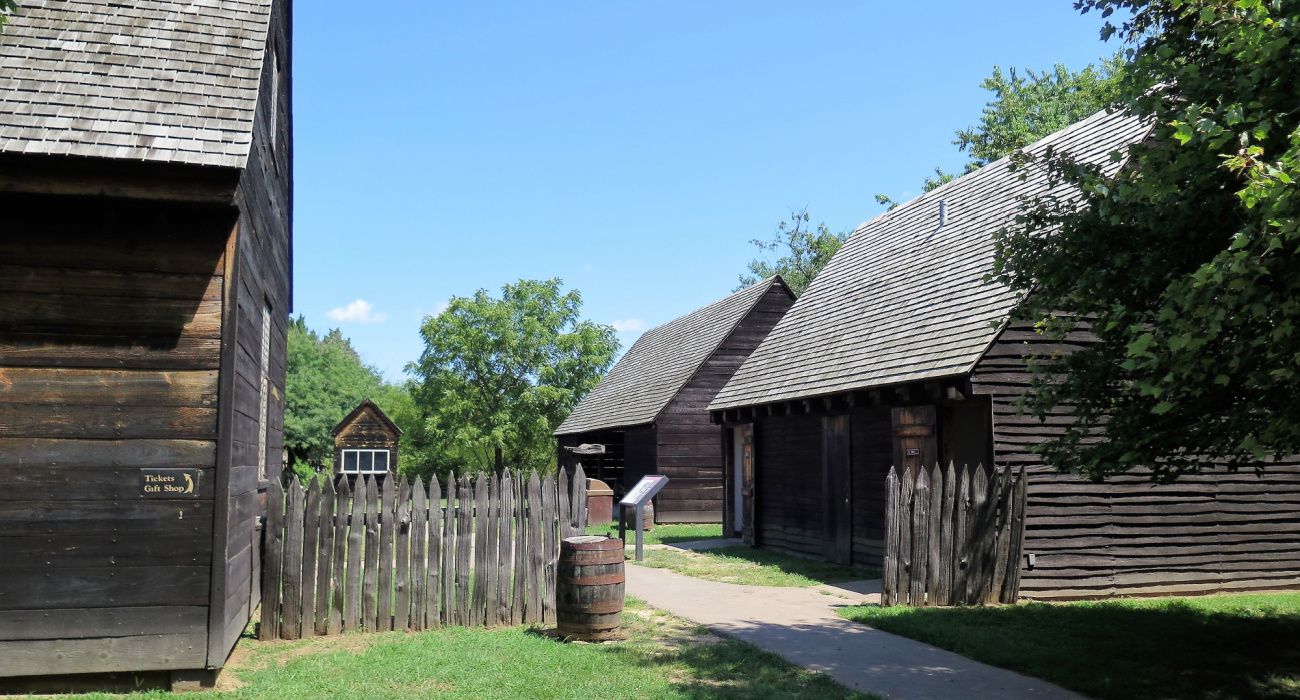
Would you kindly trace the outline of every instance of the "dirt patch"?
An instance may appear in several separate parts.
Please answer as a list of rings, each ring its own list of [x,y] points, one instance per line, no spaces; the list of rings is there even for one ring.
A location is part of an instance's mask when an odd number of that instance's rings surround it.
[[[264,641],[249,639],[242,640],[235,648],[219,680],[218,690],[235,690],[245,685],[239,674],[259,671],[272,667],[281,667],[295,659],[311,655],[339,651],[354,653],[363,652],[371,646],[384,640],[387,635],[365,634],[348,634],[335,636],[315,637],[304,640],[282,640]]]

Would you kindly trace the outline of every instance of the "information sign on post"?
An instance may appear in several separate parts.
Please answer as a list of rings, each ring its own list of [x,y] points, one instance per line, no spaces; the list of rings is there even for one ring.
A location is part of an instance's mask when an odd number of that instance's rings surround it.
[[[635,539],[636,548],[635,553],[636,561],[641,561],[643,557],[643,543],[644,507],[668,484],[668,477],[659,475],[644,476],[620,501],[620,513],[619,534],[626,545],[626,533],[627,511],[629,507],[633,507],[635,518],[634,522],[636,530]]]

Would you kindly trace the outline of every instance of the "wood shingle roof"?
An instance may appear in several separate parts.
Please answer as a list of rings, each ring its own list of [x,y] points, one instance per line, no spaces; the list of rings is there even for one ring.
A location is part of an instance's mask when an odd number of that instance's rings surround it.
[[[1053,184],[1040,165],[1013,172],[1006,157],[872,219],[859,227],[808,289],[711,402],[710,411],[832,394],[845,391],[957,376],[970,371],[1019,300],[1015,292],[995,282],[984,282],[984,276],[993,270],[994,233],[1013,224],[1025,198],[1050,194],[1065,203],[1080,197],[1069,185]],[[1127,114],[1101,112],[1048,137],[1025,150],[1040,154],[1049,146],[1083,161],[1100,164],[1112,172],[1121,166],[1110,154],[1144,138],[1149,126]],[[945,204],[946,222],[939,226],[941,200]]]
[[[702,308],[645,332],[554,432],[559,435],[646,424],[652,422],[773,285],[785,285],[781,277],[773,277]]]
[[[273,0],[19,0],[19,7],[0,36],[0,152],[66,155],[243,168],[248,155]]]

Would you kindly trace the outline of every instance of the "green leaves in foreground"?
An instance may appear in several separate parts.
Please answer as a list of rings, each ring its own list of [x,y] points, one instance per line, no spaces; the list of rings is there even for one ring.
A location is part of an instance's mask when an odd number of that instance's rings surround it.
[[[1124,72],[1120,103],[1153,123],[1150,140],[1123,153],[1128,166],[1109,179],[1056,153],[1041,164],[1088,195],[1082,211],[1061,212],[1041,200],[998,243],[998,278],[1030,295],[1020,311],[1057,341],[1078,330],[1090,330],[1100,341],[1092,347],[1039,364],[1036,391],[1027,397],[1026,408],[1043,418],[1071,407],[1079,422],[1042,449],[1055,466],[1099,477],[1141,466],[1154,468],[1156,478],[1170,480],[1216,461],[1237,467],[1300,451],[1300,287],[1300,113],[1296,87],[1300,80],[1300,4],[1292,0],[1077,0],[1076,8],[1128,19],[1104,25],[1103,36],[1123,40],[1131,60]],[[1106,440],[1094,440],[1104,426]]]

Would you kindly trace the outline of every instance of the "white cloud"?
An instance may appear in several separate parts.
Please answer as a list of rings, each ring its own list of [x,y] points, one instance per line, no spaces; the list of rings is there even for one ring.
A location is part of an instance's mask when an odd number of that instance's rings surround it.
[[[450,304],[449,301],[444,300],[438,303],[433,313],[434,317],[440,315],[448,309]]]
[[[373,305],[363,299],[358,299],[344,306],[331,309],[327,312],[327,316],[333,321],[340,322],[354,322],[367,324],[382,323],[389,317],[387,313],[375,313]]]
[[[634,318],[615,320],[610,324],[617,332],[634,332],[644,330],[646,326],[645,320]]]

